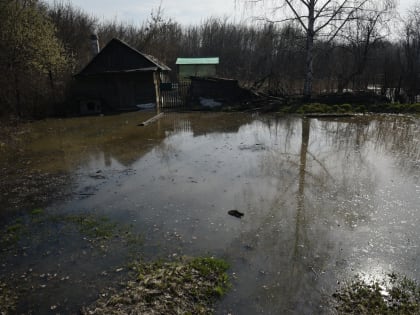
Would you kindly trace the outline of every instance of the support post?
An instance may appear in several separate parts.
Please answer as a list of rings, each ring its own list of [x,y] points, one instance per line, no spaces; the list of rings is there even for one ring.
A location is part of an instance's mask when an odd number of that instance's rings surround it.
[[[160,78],[160,73],[159,71],[155,71],[153,74],[154,80],[155,89],[156,97],[156,107],[159,108],[161,107],[161,103],[160,86],[161,81]]]

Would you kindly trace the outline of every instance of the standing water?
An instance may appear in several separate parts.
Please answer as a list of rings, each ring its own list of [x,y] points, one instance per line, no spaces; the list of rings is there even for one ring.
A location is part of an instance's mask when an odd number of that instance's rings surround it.
[[[148,118],[144,112],[115,116],[42,121],[26,126],[13,142],[0,146],[0,169],[3,178],[0,187],[0,217],[6,231],[18,230],[22,222],[32,221],[30,243],[17,240],[18,250],[4,249],[0,255],[0,283],[15,287],[18,309],[21,313],[48,314],[75,312],[93,301],[103,289],[124,278],[124,271],[133,254],[132,250],[115,244],[100,244],[99,251],[76,232],[55,220],[31,221],[37,213],[47,213],[52,217],[65,216],[73,221],[88,214],[103,217],[126,227],[141,238],[134,256],[147,260],[170,260],[182,256],[213,256],[223,258],[231,264],[232,288],[217,306],[216,314],[327,314],[333,312],[330,297],[340,283],[358,275],[379,279],[389,272],[398,272],[420,281],[420,231],[417,227],[420,220],[420,124],[419,118],[394,116],[358,116],[349,118],[317,119],[220,113],[167,114],[156,123],[143,127],[136,125]],[[245,214],[242,218],[229,215],[231,209]]]

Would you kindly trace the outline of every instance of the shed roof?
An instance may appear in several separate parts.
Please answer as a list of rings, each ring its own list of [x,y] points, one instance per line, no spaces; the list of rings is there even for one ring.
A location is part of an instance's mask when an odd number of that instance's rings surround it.
[[[159,70],[164,71],[170,71],[170,68],[155,58],[149,55],[140,52],[126,43],[118,39],[114,38],[77,74],[80,75],[87,75],[109,73],[120,73],[142,71],[155,71]]]
[[[176,64],[181,65],[192,65],[203,64],[201,65],[208,64],[219,64],[219,57],[209,57],[205,58],[177,58]]]

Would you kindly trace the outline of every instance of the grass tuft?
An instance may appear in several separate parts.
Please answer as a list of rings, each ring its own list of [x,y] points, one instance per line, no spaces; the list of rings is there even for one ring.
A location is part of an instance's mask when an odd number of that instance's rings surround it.
[[[226,272],[229,266],[226,262],[220,259],[203,257],[175,262],[135,263],[132,267],[136,274],[136,281],[130,281],[123,290],[115,290],[111,296],[106,298],[101,298],[93,305],[83,310],[83,314],[125,314],[130,313],[134,310],[139,314],[180,314],[211,314],[214,300],[224,295],[231,286]]]
[[[416,282],[405,277],[393,273],[386,276],[385,280],[379,281],[373,281],[367,282],[357,277],[350,283],[333,294],[337,304],[336,308],[339,314],[356,314],[369,315],[380,314],[387,315],[396,314],[403,315],[420,314],[420,287]]]

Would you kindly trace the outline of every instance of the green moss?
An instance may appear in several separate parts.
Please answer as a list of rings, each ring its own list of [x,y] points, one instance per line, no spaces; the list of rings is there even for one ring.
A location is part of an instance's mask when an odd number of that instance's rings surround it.
[[[98,216],[86,213],[82,214],[60,215],[53,215],[46,213],[41,209],[36,209],[30,212],[30,216],[26,216],[15,220],[5,227],[5,232],[0,237],[0,247],[5,251],[9,251],[18,250],[19,241],[30,243],[40,239],[47,234],[49,239],[54,229],[49,228],[55,225],[60,226],[60,231],[63,232],[76,230],[82,235],[88,238],[91,243],[101,245],[105,242],[112,239],[117,239],[129,247],[129,249],[133,249],[142,243],[142,237],[137,233],[133,233],[132,227],[119,225],[106,217]],[[103,246],[98,247],[103,249]]]
[[[394,274],[390,274],[382,281],[372,281],[368,282],[361,280],[359,276],[349,284],[336,292],[333,296],[337,302],[337,311],[341,314],[385,314],[383,315],[398,314],[402,315],[409,314],[420,314],[420,290],[418,284],[414,281]]]
[[[15,223],[15,224],[8,226],[6,230],[7,233],[17,233],[22,230],[24,226],[20,223]]]
[[[353,112],[353,107],[349,104],[343,104],[339,106],[339,111],[345,113],[349,112]]]
[[[420,103],[412,104],[401,104],[397,103],[391,104],[392,103],[387,103],[385,104],[374,104],[366,106],[366,111],[370,112],[381,113],[409,113],[413,114],[420,113]]]
[[[19,219],[10,224],[10,225],[6,226],[5,231],[0,237],[0,248],[2,248],[2,250],[6,250],[10,247],[17,245],[17,244],[23,235],[25,231],[25,227],[21,220]]]
[[[279,110],[277,112],[280,114],[285,114],[292,113],[293,111],[293,110],[292,106],[283,106],[277,109]]]
[[[34,209],[30,212],[32,216],[40,215],[44,214],[44,210],[40,208],[35,208],[37,209]]]
[[[287,113],[310,114],[323,114],[332,113],[336,114],[359,113],[373,112],[374,113],[414,113],[412,114],[420,113],[420,103],[412,104],[399,104],[397,103],[393,104],[389,103],[379,104],[368,104],[364,105],[352,104],[344,104],[330,105],[319,103],[310,103],[294,106],[284,106],[278,109],[278,113],[283,114]]]
[[[297,113],[302,114],[310,112],[312,113],[315,112],[323,113],[325,111],[318,105],[320,104],[305,104],[296,110]]]
[[[221,274],[226,271],[229,267],[229,265],[223,260],[210,257],[211,258],[196,258],[194,259],[189,263],[192,268],[198,271],[199,271],[202,276],[206,277],[213,273],[219,273]]]
[[[63,221],[74,223],[79,229],[81,233],[89,237],[98,238],[111,238],[115,233],[117,226],[116,222],[111,222],[108,218],[104,217],[97,217],[90,215],[70,215],[62,217]]]
[[[220,297],[224,295],[225,295],[226,291],[224,287],[220,286],[216,286],[215,288],[214,286],[213,292],[216,296]]]
[[[192,260],[189,264],[191,268],[199,272],[202,277],[210,279],[215,285],[206,292],[209,297],[214,296],[220,297],[224,295],[230,286],[228,277],[226,273],[229,267],[229,264],[223,260],[210,257],[210,258],[204,257],[206,258],[196,258]]]
[[[354,109],[352,105],[348,104],[334,105],[330,105],[318,103],[311,103],[309,104],[305,104],[301,106],[296,109],[296,113],[302,114],[311,113],[318,113],[322,114],[327,113],[353,113]]]
[[[365,106],[361,105],[357,106],[354,107],[354,112],[361,113],[365,113],[367,110]]]

